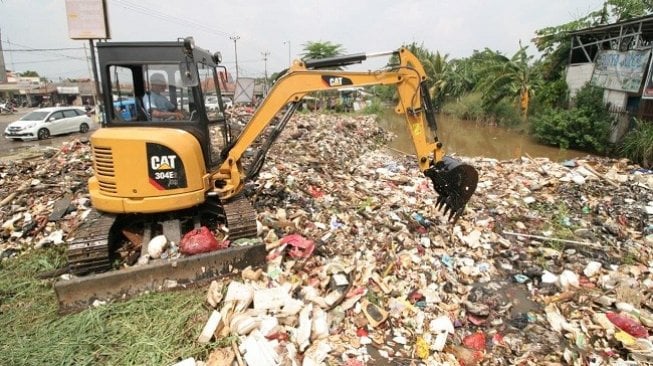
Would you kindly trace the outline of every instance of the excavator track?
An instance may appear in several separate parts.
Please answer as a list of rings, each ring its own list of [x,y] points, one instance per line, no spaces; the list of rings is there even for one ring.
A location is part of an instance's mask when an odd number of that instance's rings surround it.
[[[257,234],[256,212],[249,200],[244,195],[240,195],[222,204],[225,213],[230,240],[235,240],[243,238],[255,237]]]
[[[94,272],[104,272],[111,269],[109,237],[112,226],[116,218],[116,215],[104,214],[94,209],[93,208],[84,221],[77,229],[74,233],[74,239],[68,244],[67,255],[68,263],[70,272],[76,275],[83,275]]]
[[[69,269],[75,276],[57,281],[54,286],[58,301],[60,313],[70,313],[89,307],[96,301],[124,300],[144,292],[154,292],[191,287],[207,283],[216,278],[250,266],[262,266],[265,262],[266,252],[264,244],[234,246],[226,249],[168,260],[154,260],[146,265],[134,266],[111,271],[113,254],[119,240],[121,228],[126,222],[133,223],[133,218],[125,220],[123,216],[109,215],[93,210],[75,233],[75,237],[68,247]],[[257,236],[256,212],[247,198],[241,195],[221,204],[218,200],[209,200],[197,210],[184,213],[190,215],[209,216],[217,222],[227,222],[230,240]],[[182,220],[183,212],[176,212],[167,216],[169,220]]]

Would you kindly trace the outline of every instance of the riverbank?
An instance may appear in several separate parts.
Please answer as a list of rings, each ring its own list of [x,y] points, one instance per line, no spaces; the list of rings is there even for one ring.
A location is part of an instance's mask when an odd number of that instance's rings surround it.
[[[106,304],[70,316],[57,316],[51,280],[37,280],[35,274],[64,266],[61,244],[88,206],[85,182],[91,168],[88,144],[77,141],[68,142],[53,154],[0,163],[3,241],[0,245],[0,327],[6,330],[0,337],[0,364],[170,364],[189,357],[216,365],[218,357],[236,357],[232,342],[243,359],[267,352],[281,362],[311,358],[328,364],[361,365],[404,364],[454,365],[463,359],[466,364],[541,364],[555,362],[602,364],[647,357],[649,327],[653,326],[651,247],[653,243],[653,174],[625,161],[594,158],[568,160],[561,164],[545,158],[491,159],[484,157],[463,157],[480,171],[479,185],[457,225],[450,225],[435,208],[436,196],[429,180],[421,175],[413,158],[391,154],[382,147],[391,137],[368,116],[306,114],[293,118],[271,151],[261,173],[251,190],[261,227],[259,238],[270,246],[270,260],[261,274],[217,282],[212,292],[225,293],[237,282],[256,298],[264,290],[295,306],[292,315],[273,306],[262,311],[256,300],[240,312],[239,319],[249,319],[254,328],[226,322],[233,332],[221,330],[207,345],[196,341],[214,308],[219,311],[229,306],[226,299],[208,304],[205,299],[208,289],[141,296],[126,303]],[[295,257],[278,242],[293,233],[315,243],[315,250],[304,257]],[[63,220],[47,223],[56,201],[71,193],[71,210]],[[613,324],[631,320],[639,326],[620,330]],[[334,291],[343,295],[331,303]]]

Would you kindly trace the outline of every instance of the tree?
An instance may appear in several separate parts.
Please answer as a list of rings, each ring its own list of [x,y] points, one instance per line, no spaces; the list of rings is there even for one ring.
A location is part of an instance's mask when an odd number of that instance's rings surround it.
[[[520,41],[520,48],[510,59],[497,52],[492,59],[487,62],[482,70],[483,74],[487,75],[477,86],[477,90],[482,91],[484,104],[489,105],[495,104],[504,99],[515,100],[521,111],[525,119],[528,115],[530,100],[534,93],[535,88],[539,82],[539,76],[530,64],[533,57],[528,55],[526,51],[529,46],[523,47]]]
[[[19,73],[19,76],[26,77],[39,77],[39,76],[38,72],[29,70],[21,73]]]
[[[344,52],[342,45],[332,43],[328,41],[324,42],[315,42],[309,41],[302,45],[304,51],[302,54],[302,60],[313,59],[319,59],[337,56],[343,54]]]
[[[437,51],[434,53],[427,49],[422,45],[418,45],[414,42],[405,47],[419,59],[429,80],[429,93],[434,104],[437,108],[442,104],[447,94],[449,68],[448,63],[448,55],[443,56]]]
[[[303,45],[304,51],[302,54],[302,60],[315,59],[319,59],[337,56],[344,54],[344,48],[339,44],[335,44],[328,41],[324,42],[315,42],[309,41]],[[321,92],[317,93],[319,100],[319,105],[324,106],[327,104],[325,98],[325,93]],[[341,70],[341,67],[336,68]]]

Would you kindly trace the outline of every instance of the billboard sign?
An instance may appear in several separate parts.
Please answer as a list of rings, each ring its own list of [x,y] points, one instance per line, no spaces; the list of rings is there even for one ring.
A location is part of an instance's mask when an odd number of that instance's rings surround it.
[[[105,0],[67,0],[65,1],[69,35],[70,39],[106,39],[110,38],[107,13]]]
[[[649,56],[651,52],[650,48],[643,50],[631,50],[623,52],[612,50],[608,50],[600,51],[595,62],[595,66],[591,81],[592,84],[606,89],[635,93],[639,92],[646,70],[649,60]]]

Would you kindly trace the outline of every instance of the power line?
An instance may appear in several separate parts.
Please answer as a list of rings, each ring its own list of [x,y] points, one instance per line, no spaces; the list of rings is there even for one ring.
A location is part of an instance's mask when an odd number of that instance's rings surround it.
[[[198,28],[206,32],[229,37],[230,33],[215,29],[197,22],[179,17],[157,10],[146,7],[142,5],[125,0],[116,0],[121,6],[129,10],[133,10],[156,18]]]
[[[48,50],[46,51],[37,51],[39,50],[29,46],[28,46],[13,42],[7,41],[2,41],[5,43],[9,45],[13,45],[17,46],[22,47],[26,50],[35,50],[35,52],[46,52],[62,57],[69,58],[67,59],[80,60],[85,61],[85,59],[80,57],[76,57],[63,54]]]
[[[30,64],[43,63],[54,62],[65,61],[69,61],[68,59],[60,58],[56,59],[52,59],[35,61],[28,61],[18,62],[14,62],[14,64]]]
[[[44,52],[55,51],[76,50],[80,50],[84,48],[43,48],[41,49],[3,49],[3,51],[12,52]]]

